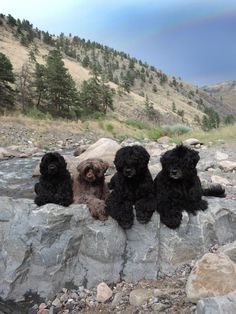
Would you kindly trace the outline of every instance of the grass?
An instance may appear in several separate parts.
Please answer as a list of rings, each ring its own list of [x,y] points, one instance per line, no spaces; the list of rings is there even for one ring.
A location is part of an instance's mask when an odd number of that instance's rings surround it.
[[[196,138],[207,144],[208,142],[216,143],[220,140],[227,141],[236,140],[236,125],[232,126],[232,125],[209,131],[211,132],[197,131],[192,131],[188,132],[189,128],[183,125],[179,125],[164,127],[153,127],[151,124],[133,119],[122,121],[113,116],[99,117],[92,120],[83,121],[56,120],[40,119],[37,114],[32,114],[33,117],[25,116],[21,114],[17,114],[9,116],[0,116],[0,125],[13,126],[17,130],[22,127],[31,131],[36,131],[34,136],[37,136],[36,141],[40,142],[43,145],[47,145],[47,139],[45,134],[54,133],[60,138],[60,134],[65,133],[72,134],[85,135],[88,131],[93,133],[100,137],[105,136],[112,137],[118,141],[121,141],[127,138],[133,138],[136,140],[141,140],[146,138],[155,141],[162,136],[166,135],[170,136],[175,143],[179,143],[190,137]],[[3,139],[0,136],[0,139],[3,143]],[[11,143],[7,143],[9,146]]]
[[[187,134],[185,134],[178,136],[174,136],[173,139],[176,143],[179,143],[183,141],[188,138],[196,138],[201,141],[207,144],[207,143],[211,142],[215,144],[220,141],[218,140],[229,141],[236,140],[236,125],[230,125],[232,126],[227,126],[221,127],[217,129],[213,129],[209,132],[205,132],[201,130],[197,131],[192,131]]]

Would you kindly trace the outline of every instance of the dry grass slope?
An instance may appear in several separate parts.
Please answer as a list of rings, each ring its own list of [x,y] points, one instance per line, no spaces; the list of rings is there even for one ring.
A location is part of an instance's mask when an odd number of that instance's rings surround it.
[[[227,105],[223,106],[218,100],[216,100],[204,91],[200,91],[200,96],[196,87],[176,78],[177,87],[172,84],[174,78],[169,76],[167,83],[161,84],[160,80],[149,67],[149,75],[153,76],[152,83],[148,82],[148,78],[144,84],[140,79],[135,81],[130,93],[119,93],[120,87],[112,82],[108,83],[113,87],[116,92],[114,100],[114,112],[110,112],[111,118],[115,114],[119,121],[124,121],[129,118],[145,121],[149,121],[154,126],[158,125],[180,123],[187,124],[194,128],[199,128],[196,118],[201,120],[204,114],[201,108],[197,102],[202,97],[207,106],[214,107],[218,112],[218,108],[222,115],[231,113],[232,107],[228,109]],[[28,61],[29,53],[29,49],[21,45],[19,41],[12,33],[10,28],[5,25],[0,27],[0,51],[4,53],[12,62],[15,73],[19,73],[23,64]],[[64,62],[69,71],[76,83],[78,88],[80,88],[81,83],[91,77],[90,71],[74,59],[64,55]],[[44,63],[45,57],[51,47],[46,45],[38,39],[34,39],[34,46],[37,46],[38,50],[36,57],[38,63]],[[145,99],[146,95],[152,104],[157,113],[158,119],[151,121],[145,110]],[[121,64],[119,68],[128,67],[128,59],[122,59],[118,54],[115,60]],[[142,67],[139,63],[135,63],[135,69],[140,72]],[[96,51],[97,55],[101,58],[102,52]],[[156,85],[157,89],[154,93],[152,85]],[[184,117],[179,116],[180,111],[184,112]],[[176,109],[173,111],[173,103]]]

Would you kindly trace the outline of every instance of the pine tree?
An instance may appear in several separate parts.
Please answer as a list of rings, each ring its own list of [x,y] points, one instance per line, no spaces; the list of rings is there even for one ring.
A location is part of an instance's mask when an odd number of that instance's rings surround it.
[[[112,91],[109,86],[110,85],[106,85],[103,81],[102,84],[97,77],[93,77],[87,81],[84,81],[82,84],[80,92],[79,91],[80,106],[83,107],[83,114],[86,115],[90,115],[94,113],[95,112],[101,112],[104,114],[106,114],[108,108],[113,109],[113,95]]]
[[[203,117],[202,122],[202,128],[204,131],[208,131],[214,128],[218,128],[220,124],[220,118],[218,114],[214,109],[210,108],[205,108],[205,113],[207,114]]]
[[[14,93],[10,85],[10,83],[14,83],[15,81],[15,77],[13,73],[13,67],[10,61],[6,56],[6,55],[0,52],[0,100],[1,107],[13,107],[14,103]]]
[[[6,55],[0,52],[0,84],[6,85],[9,83],[14,83],[15,79],[13,72],[13,67],[10,61],[6,56]]]
[[[37,102],[36,106],[39,107],[42,99],[45,94],[46,88],[46,81],[45,83],[46,77],[46,68],[44,65],[37,63],[36,62],[35,71],[35,78],[34,85],[36,89],[37,98]]]
[[[49,52],[46,64],[46,79],[45,81],[46,85],[47,97],[49,101],[50,108],[49,108],[52,113],[60,116],[69,117],[70,115],[70,111],[77,112],[79,108],[77,108],[78,104],[78,96],[76,88],[75,83],[72,78],[68,71],[65,67],[62,58],[62,56],[59,50],[53,50]]]

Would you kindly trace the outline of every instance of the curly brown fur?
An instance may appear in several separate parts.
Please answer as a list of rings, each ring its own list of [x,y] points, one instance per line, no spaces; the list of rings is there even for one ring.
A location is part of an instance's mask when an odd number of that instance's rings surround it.
[[[34,188],[36,195],[35,199],[35,203],[39,206],[49,203],[53,203],[65,206],[69,206],[73,201],[72,188],[72,182],[71,177],[69,172],[66,168],[67,165],[63,156],[56,152],[51,152],[45,154],[41,160],[40,165],[40,171],[41,175],[38,183],[36,183]]]
[[[106,220],[107,216],[105,210],[105,201],[109,193],[109,190],[105,181],[105,177],[104,175],[108,167],[108,163],[100,159],[92,158],[84,161],[80,163],[77,167],[77,171],[73,177],[73,185],[74,203],[83,203],[88,205],[90,211],[92,216],[97,219],[102,220]]]
[[[150,156],[144,147],[137,145],[120,148],[117,152],[114,161],[117,172],[112,178],[109,184],[109,188],[113,190],[108,197],[106,203],[106,210],[109,215],[115,219],[116,219],[120,226],[126,229],[131,228],[134,219],[133,206],[135,207],[137,220],[141,223],[147,223],[151,218],[156,206],[155,203],[154,183],[148,168],[148,164]]]
[[[201,183],[197,173],[196,166],[200,158],[198,152],[183,145],[178,145],[173,149],[166,152],[161,158],[162,169],[156,177],[154,181],[157,200],[157,210],[160,214],[160,218],[163,223],[170,228],[175,229],[181,224],[182,217],[182,213],[184,210],[195,215],[198,210],[206,210],[208,205],[206,200],[201,199],[203,195],[217,196],[222,197],[224,194],[224,189],[220,186],[214,187],[214,186],[209,189],[202,189]]]

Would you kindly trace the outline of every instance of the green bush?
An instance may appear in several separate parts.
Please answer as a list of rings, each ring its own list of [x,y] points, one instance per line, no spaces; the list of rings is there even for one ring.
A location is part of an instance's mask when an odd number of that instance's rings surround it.
[[[169,125],[163,126],[163,131],[167,132],[166,133],[170,135],[174,134],[178,134],[179,135],[187,133],[191,131],[191,128],[189,126],[181,124],[176,124],[174,125]]]
[[[106,130],[111,133],[115,132],[114,131],[114,127],[111,123],[107,123],[106,126]]]
[[[163,136],[163,131],[159,128],[153,128],[149,130],[148,133],[148,137],[149,139],[154,141],[158,139],[162,136]]]
[[[236,121],[234,116],[230,114],[231,115],[227,115],[224,119],[224,124],[228,125],[236,123],[234,122]]]
[[[41,111],[37,108],[35,106],[26,111],[26,116],[36,119],[52,119],[52,117],[49,113],[45,113]]]

